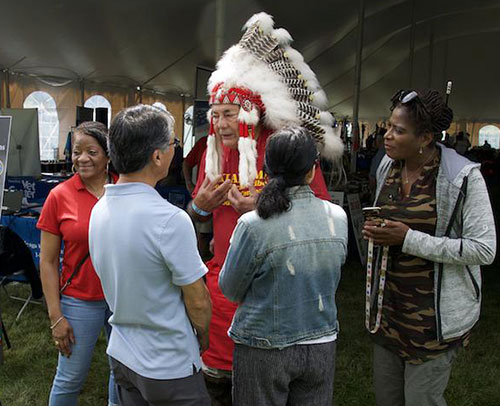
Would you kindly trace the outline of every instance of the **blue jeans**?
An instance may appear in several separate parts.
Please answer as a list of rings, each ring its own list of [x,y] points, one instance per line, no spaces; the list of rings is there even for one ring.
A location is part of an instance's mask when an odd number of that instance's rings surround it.
[[[76,343],[72,345],[72,353],[69,359],[59,354],[57,370],[49,398],[49,406],[76,406],[78,395],[87,377],[95,345],[103,326],[108,338],[112,328],[107,321],[111,313],[105,301],[86,301],[63,295],[61,299],[61,309],[64,316],[73,328]],[[109,386],[109,405],[118,405],[118,400],[113,375],[110,371]]]

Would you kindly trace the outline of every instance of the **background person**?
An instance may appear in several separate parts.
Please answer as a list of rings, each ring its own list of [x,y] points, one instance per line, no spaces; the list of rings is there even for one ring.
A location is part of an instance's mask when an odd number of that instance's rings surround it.
[[[204,136],[197,141],[189,153],[183,161],[182,166],[186,187],[191,195],[195,188],[195,184],[193,182],[193,171],[195,167],[199,173],[200,164],[206,149],[207,141],[207,136]],[[209,246],[212,236],[213,229],[211,221],[201,222],[195,220],[195,227],[197,234],[198,247],[202,258],[207,259],[210,257],[210,250]]]
[[[106,299],[113,313],[109,321],[113,327],[107,351],[111,358],[111,362],[118,388],[119,399],[123,406],[159,405],[211,405],[201,373],[200,350],[205,351],[208,347],[208,329],[211,313],[210,297],[202,278],[207,271],[197,251],[195,232],[191,220],[185,212],[162,198],[154,188],[157,182],[167,175],[177,142],[172,133],[174,122],[171,114],[151,106],[139,105],[121,111],[112,122],[109,142],[111,159],[120,176],[118,184],[106,186],[106,194],[94,208],[90,222],[89,236],[91,257],[102,283]]]
[[[374,342],[374,383],[377,406],[413,406],[446,405],[444,394],[458,349],[468,344],[472,328],[480,317],[481,283],[480,265],[490,264],[494,260],[496,247],[495,227],[487,190],[478,164],[473,163],[449,148],[435,142],[450,125],[454,114],[436,90],[412,91],[399,91],[392,99],[390,124],[385,137],[386,153],[377,172],[377,186],[376,205],[380,206],[385,227],[376,227],[373,222],[365,222],[364,235],[380,245],[389,246],[389,262],[381,311],[380,328],[371,336]]]
[[[84,122],[77,127],[73,135],[72,152],[72,160],[76,173],[69,179],[52,190],[44,204],[37,226],[41,232],[40,272],[50,320],[52,336],[59,354],[57,370],[51,391],[49,401],[50,406],[63,406],[76,405],[78,395],[87,377],[95,344],[103,327],[109,337],[110,327],[107,321],[110,315],[109,309],[104,299],[100,281],[96,274],[89,257],[88,238],[88,227],[91,210],[104,193],[104,185],[115,181],[116,177],[108,172],[107,127],[97,122]],[[112,373],[110,374],[109,387],[109,404],[118,404]],[[64,244],[64,251],[61,275],[59,273],[59,259],[62,241]]]
[[[256,210],[245,214],[239,219],[219,280],[220,289],[228,299],[239,304],[229,333],[235,344],[233,371],[233,400],[236,405],[330,405],[332,401],[336,345],[338,326],[335,294],[340,278],[341,269],[347,254],[347,216],[341,207],[316,198],[309,186],[313,178],[319,155],[314,140],[304,128],[284,128],[269,138],[265,156],[265,170],[270,180],[258,197]]]
[[[197,141],[189,153],[184,159],[182,164],[186,187],[190,193],[193,193],[195,186],[193,182],[193,171],[195,167],[199,170],[201,160],[206,149],[207,141],[207,136],[204,136]]]

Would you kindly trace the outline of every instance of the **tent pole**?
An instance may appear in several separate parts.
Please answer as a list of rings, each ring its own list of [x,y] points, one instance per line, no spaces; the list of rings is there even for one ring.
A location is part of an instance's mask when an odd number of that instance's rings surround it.
[[[216,0],[216,15],[215,38],[215,61],[218,61],[223,53],[224,41],[225,16],[226,0]]]
[[[415,4],[416,4],[415,0],[412,0],[411,9],[411,26],[410,35],[409,58],[409,89],[411,89],[413,84],[413,71],[414,60],[415,38],[416,27],[415,16]]]
[[[354,89],[354,97],[353,114],[352,127],[353,131],[351,137],[352,142],[351,145],[351,161],[350,172],[355,174],[356,170],[357,152],[360,142],[359,130],[360,130],[358,121],[359,117],[360,88],[361,86],[361,69],[362,61],[363,39],[364,21],[365,7],[365,0],[359,0],[359,8],[357,34],[356,59]]]

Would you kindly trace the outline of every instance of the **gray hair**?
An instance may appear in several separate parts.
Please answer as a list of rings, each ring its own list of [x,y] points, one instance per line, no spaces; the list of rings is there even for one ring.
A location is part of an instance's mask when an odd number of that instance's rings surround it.
[[[145,167],[150,161],[152,153],[157,149],[163,150],[167,149],[170,142],[173,137],[173,129],[175,121],[171,113],[152,106],[139,104],[121,111],[113,120],[111,124],[108,143],[111,162],[119,174],[127,174],[139,171]]]

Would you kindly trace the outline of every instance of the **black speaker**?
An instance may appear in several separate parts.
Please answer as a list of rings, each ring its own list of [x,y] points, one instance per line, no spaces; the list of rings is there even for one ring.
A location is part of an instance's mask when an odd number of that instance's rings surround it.
[[[93,115],[94,109],[80,106],[76,106],[76,126],[80,125],[82,122],[89,121],[93,121]]]
[[[103,124],[107,127],[108,127],[108,108],[103,107],[99,107],[95,109],[96,112],[95,117],[95,121],[99,122]]]

